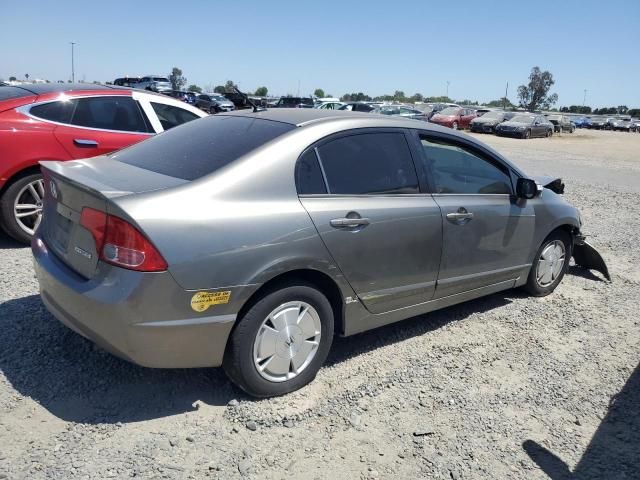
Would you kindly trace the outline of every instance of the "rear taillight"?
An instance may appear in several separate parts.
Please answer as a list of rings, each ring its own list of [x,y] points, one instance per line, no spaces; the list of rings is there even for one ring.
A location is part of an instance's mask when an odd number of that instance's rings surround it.
[[[120,218],[91,208],[86,207],[82,209],[80,224],[92,233],[94,238],[96,249],[101,260],[120,267],[133,270],[148,272],[163,271],[167,269],[166,262],[159,252],[147,238],[128,222]]]

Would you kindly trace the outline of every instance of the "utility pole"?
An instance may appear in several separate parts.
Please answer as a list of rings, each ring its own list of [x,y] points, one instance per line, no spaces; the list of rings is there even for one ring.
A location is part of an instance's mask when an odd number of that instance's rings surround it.
[[[71,57],[72,83],[75,83],[75,79],[74,60],[74,46],[78,43],[74,42],[70,42],[71,46]]]
[[[448,93],[450,82],[448,79],[446,82],[447,87],[446,85],[446,96],[448,99]]]
[[[587,89],[584,89],[583,103],[583,107],[584,107],[586,103],[586,99]]]
[[[506,102],[508,98],[508,90],[509,84],[508,82],[506,83],[505,94],[503,100],[503,110],[506,110]]]

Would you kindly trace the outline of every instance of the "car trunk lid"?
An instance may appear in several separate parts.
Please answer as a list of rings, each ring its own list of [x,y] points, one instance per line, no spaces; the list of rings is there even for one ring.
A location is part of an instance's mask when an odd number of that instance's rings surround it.
[[[112,200],[116,198],[181,185],[187,181],[153,172],[112,160],[107,157],[97,157],[93,159],[69,162],[56,162],[48,161],[40,162],[44,178],[45,194],[42,223],[40,227],[41,236],[53,253],[78,274],[88,279],[94,276],[98,267],[99,253],[93,236],[90,230],[81,225],[82,211],[85,207],[108,213],[113,206]]]

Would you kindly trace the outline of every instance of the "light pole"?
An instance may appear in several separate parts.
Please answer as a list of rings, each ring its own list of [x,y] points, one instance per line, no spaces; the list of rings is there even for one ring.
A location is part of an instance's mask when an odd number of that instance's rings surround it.
[[[448,93],[450,82],[448,79],[446,82],[447,87],[446,85],[446,96],[448,99]]]
[[[586,99],[587,89],[584,89],[583,103],[583,107],[584,107],[586,103]]]
[[[74,62],[74,46],[78,43],[74,42],[70,42],[71,46],[71,57],[72,83],[75,83],[75,79]]]

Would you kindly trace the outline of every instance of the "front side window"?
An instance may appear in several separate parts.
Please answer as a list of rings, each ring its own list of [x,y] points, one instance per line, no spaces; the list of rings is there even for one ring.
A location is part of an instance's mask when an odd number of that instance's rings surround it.
[[[443,140],[430,138],[421,135],[420,137],[425,156],[427,162],[426,169],[432,177],[435,188],[435,193],[446,194],[511,194],[511,181],[506,168],[497,166],[483,158],[472,150]]]
[[[418,193],[418,181],[408,145],[403,133],[388,133],[370,133],[353,135],[339,138],[320,146],[318,151],[327,182],[330,194],[356,195],[361,194],[405,194]]]
[[[81,98],[76,100],[77,104],[72,117],[71,123],[76,126],[119,131],[140,132],[149,132],[136,101],[129,97],[123,96],[111,96],[109,97],[101,97]]]
[[[39,118],[59,123],[70,123],[73,112],[77,101],[73,100],[68,100],[62,101],[60,100],[39,105],[32,107],[29,112],[32,115]]]
[[[185,109],[170,105],[153,102],[150,102],[152,107],[158,118],[164,130],[168,130],[174,127],[193,120],[200,118],[199,116]]]

